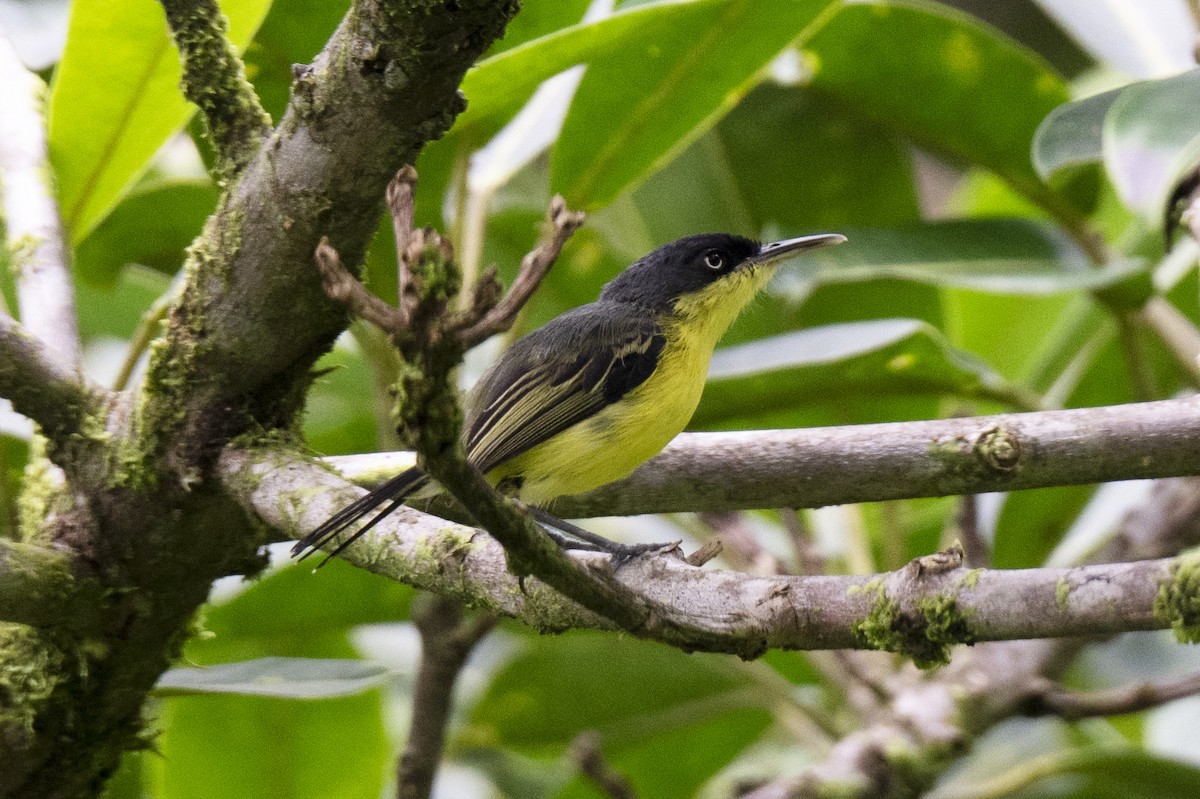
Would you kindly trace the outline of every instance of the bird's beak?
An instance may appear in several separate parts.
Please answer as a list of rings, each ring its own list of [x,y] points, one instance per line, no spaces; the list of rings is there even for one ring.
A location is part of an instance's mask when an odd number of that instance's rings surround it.
[[[757,254],[748,259],[749,262],[758,265],[773,263],[804,251],[844,243],[848,239],[842,234],[818,234],[789,239],[763,245]]]

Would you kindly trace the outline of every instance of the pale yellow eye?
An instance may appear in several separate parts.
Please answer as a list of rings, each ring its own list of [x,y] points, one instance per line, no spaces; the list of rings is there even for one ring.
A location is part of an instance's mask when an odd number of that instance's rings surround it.
[[[710,269],[717,270],[723,269],[725,262],[723,255],[718,251],[713,250],[706,254],[705,259],[705,263]]]

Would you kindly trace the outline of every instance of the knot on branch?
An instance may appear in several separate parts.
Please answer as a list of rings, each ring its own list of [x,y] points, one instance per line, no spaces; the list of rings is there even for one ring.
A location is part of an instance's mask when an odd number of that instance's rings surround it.
[[[1010,429],[1001,426],[987,429],[980,434],[975,443],[975,452],[989,468],[997,472],[1007,473],[1015,471],[1019,466],[1023,456],[1022,449],[1018,436]]]
[[[863,646],[904,655],[912,659],[921,670],[948,664],[950,647],[957,644],[971,644],[976,641],[969,622],[969,612],[959,607],[956,594],[961,587],[971,587],[971,571],[967,573],[944,592],[929,594],[925,584],[930,578],[949,575],[961,568],[963,556],[961,546],[956,544],[947,550],[911,561],[906,567],[887,578],[880,577],[851,589],[851,593],[874,593],[874,605],[867,616],[854,624],[854,634]]]

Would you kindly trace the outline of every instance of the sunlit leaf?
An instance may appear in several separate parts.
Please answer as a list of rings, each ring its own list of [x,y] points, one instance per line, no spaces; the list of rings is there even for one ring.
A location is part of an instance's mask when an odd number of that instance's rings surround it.
[[[806,36],[806,29],[829,4],[829,0],[733,0],[706,18],[696,15],[678,20],[669,35],[654,40],[648,47],[624,43],[592,59],[577,90],[552,159],[552,188],[578,207],[593,208],[606,204],[626,187],[640,182],[651,171],[661,166],[736,105],[757,80],[763,68],[792,41]]]
[[[1147,272],[1147,265],[1139,260],[1115,261],[1100,269],[1088,267],[1084,256],[1070,241],[1046,227],[1022,220],[962,220],[914,225],[895,229],[840,229],[850,239],[846,245],[821,250],[794,259],[781,269],[770,290],[783,295],[807,293],[815,283],[855,282],[891,278],[1005,294],[1039,294],[1110,287]]]
[[[925,147],[991,170],[1038,204],[1063,211],[1061,199],[1051,192],[1034,172],[1028,154],[1036,127],[1049,112],[1069,99],[1065,83],[1041,58],[972,18],[941,5],[910,0],[871,2],[851,1],[804,47],[812,63],[811,86],[831,93],[869,117],[906,134]]]
[[[1200,104],[1200,68],[1171,78],[1135,84],[1124,89],[1113,104],[1105,120],[1103,135],[1104,162],[1122,200],[1130,207],[1138,211],[1152,224],[1160,224],[1166,203],[1180,176],[1200,160],[1200,125],[1191,110]]]
[[[1098,162],[1102,159],[1103,147],[1102,134],[1105,117],[1123,89],[1115,89],[1061,105],[1047,115],[1035,132],[1032,148],[1033,164],[1039,175],[1048,182],[1059,170]]]
[[[177,52],[168,35],[162,6],[152,0],[77,0],[72,5],[67,44],[51,88],[49,119],[49,152],[58,182],[63,221],[73,242],[82,241],[126,192],[162,144],[185,124],[195,109],[182,98],[179,88],[181,70]],[[271,0],[228,0],[222,8],[229,17],[230,38],[236,45],[245,47],[265,15]]]
[[[806,329],[717,350],[713,358],[704,395],[692,423],[695,427],[709,426],[729,418],[745,419],[748,413],[762,413],[845,396],[939,394],[998,397],[1009,394],[1013,389],[992,369],[968,354],[953,349],[934,327],[914,319],[882,319]]]

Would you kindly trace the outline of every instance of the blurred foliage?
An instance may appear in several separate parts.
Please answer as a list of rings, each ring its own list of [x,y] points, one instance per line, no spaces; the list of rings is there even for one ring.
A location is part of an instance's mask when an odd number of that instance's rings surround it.
[[[464,252],[464,230],[483,229],[477,257],[509,280],[535,240],[552,190],[592,213],[522,318],[526,330],[590,299],[623,266],[657,245],[689,233],[720,229],[766,239],[815,232],[845,232],[851,243],[793,263],[736,325],[716,359],[694,427],[795,426],[882,422],[991,411],[1102,405],[1193,389],[1187,374],[1149,328],[1118,326],[1114,313],[1154,293],[1200,322],[1195,273],[1172,266],[1160,235],[1167,202],[1200,155],[1196,71],[1133,78],[1106,66],[1084,13],[1048,20],[1034,3],[809,0],[588,3],[581,0],[525,0],[523,11],[463,84],[471,105],[452,131],[421,154],[417,222],[445,228]],[[179,666],[230,664],[233,671],[177,671],[152,708],[160,734],[152,751],[128,756],[109,797],[377,797],[387,792],[407,721],[414,657],[410,590],[337,562],[318,572],[285,565],[251,585],[217,590]],[[472,660],[450,734],[448,761],[483,778],[492,793],[446,781],[442,796],[598,797],[565,754],[579,732],[597,730],[605,755],[644,797],[721,796],[755,769],[798,768],[823,751],[810,717],[852,728],[846,703],[802,654],[777,652],[750,664],[594,633],[546,637],[506,624]],[[185,254],[219,194],[204,172],[209,148],[177,90],[178,66],[161,21],[144,0],[75,0],[65,52],[51,75],[50,140],[65,221],[72,239],[88,371],[111,382],[154,304],[168,297]],[[1071,797],[1200,795],[1200,772],[1178,758],[1200,759],[1200,746],[1162,710],[1116,723],[1011,722],[992,731],[942,782],[948,795]],[[286,106],[294,64],[312,61],[349,4],[316,0],[226,0],[233,38],[244,51],[249,76],[276,122]],[[1127,489],[1080,486],[989,497],[981,503],[981,528],[999,567],[1036,567],[1070,539],[1102,540],[1099,506]],[[375,448],[386,358],[344,336],[310,394],[305,432],[312,447],[331,454]],[[873,566],[887,569],[930,551],[954,522],[957,502],[940,498],[854,508]],[[1128,636],[1139,645],[1093,647],[1071,675],[1080,688],[1195,670],[1196,661],[1152,636]],[[0,415],[0,535],[12,528],[30,431],[10,415]],[[365,264],[370,286],[384,297],[395,294],[394,250],[383,223]],[[532,121],[517,116],[542,81],[583,62],[589,65],[576,87],[548,100]],[[847,563],[842,533],[810,515],[832,564]],[[775,514],[754,515],[767,546],[788,548]],[[510,123],[525,150],[482,149]],[[1135,33],[1114,28],[1111,47],[1131,49]],[[12,308],[11,279],[4,268],[0,294]]]

